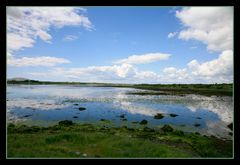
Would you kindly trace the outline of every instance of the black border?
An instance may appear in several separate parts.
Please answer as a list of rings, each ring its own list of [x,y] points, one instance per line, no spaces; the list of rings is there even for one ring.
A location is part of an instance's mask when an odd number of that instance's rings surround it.
[[[114,0],[66,0],[68,1],[62,0],[50,0],[46,1],[42,0],[20,0],[22,1],[16,0],[5,0],[6,4],[7,5],[11,6],[18,5],[30,6],[31,5],[38,6],[42,6],[44,2],[45,3],[44,5],[63,6],[79,6],[77,5],[86,6],[177,6],[200,6],[204,5],[211,6],[232,6],[238,0],[118,0],[120,1]]]
[[[1,37],[2,41],[0,45],[2,46],[1,51],[1,56],[0,54],[1,61],[0,59],[1,65],[0,64],[2,73],[0,79],[1,85],[0,84],[1,89],[1,100],[0,104],[1,104],[0,125],[0,137],[1,141],[0,146],[0,160],[5,158],[6,152],[6,112],[6,25],[5,27],[6,21],[6,16],[5,18],[6,12],[6,8],[3,6],[0,7],[1,11],[0,15],[1,27],[0,25],[1,31]]]
[[[1,20],[1,31],[2,33],[1,38],[3,42],[1,44],[2,48],[1,50],[2,52],[0,56],[1,60],[0,59],[2,69],[1,70],[3,74],[1,74],[1,98],[0,123],[0,131],[1,136],[0,151],[0,160],[6,159],[6,100],[5,102],[6,96],[6,37],[6,7],[9,6],[234,6],[234,140],[234,159],[240,160],[240,124],[238,119],[240,114],[239,101],[240,100],[239,96],[240,90],[239,86],[240,82],[239,77],[240,73],[238,67],[238,57],[240,56],[239,47],[239,23],[239,12],[240,6],[237,6],[237,0],[117,0],[65,0],[17,0],[4,0],[2,4],[5,4],[5,6],[0,5],[1,12],[0,16]]]

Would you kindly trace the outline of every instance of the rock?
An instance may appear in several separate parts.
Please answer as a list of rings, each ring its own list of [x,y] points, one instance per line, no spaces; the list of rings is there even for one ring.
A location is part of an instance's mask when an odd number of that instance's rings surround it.
[[[172,127],[168,125],[164,125],[161,129],[162,131],[167,132],[172,132],[173,130],[173,128]]]
[[[77,106],[80,105],[76,103],[73,105]]]
[[[83,107],[82,107],[77,108],[81,111],[83,111],[87,109]]]
[[[123,114],[118,117],[123,118],[126,116]]]
[[[78,116],[73,116],[73,118],[78,118]]]
[[[64,126],[68,126],[73,125],[73,122],[70,120],[63,120],[65,121],[61,121],[57,124]]]
[[[33,115],[26,115],[22,117],[28,117]]]
[[[78,152],[75,152],[76,155],[80,155],[81,153],[77,151]]]
[[[195,127],[199,127],[201,125],[197,123],[194,124]]]
[[[174,114],[170,114],[171,117],[175,117],[180,115]]]
[[[233,130],[233,123],[230,124],[226,126],[228,127],[228,128],[232,130]]]
[[[159,113],[158,113],[154,116],[154,119],[161,119],[165,117],[161,114]]]
[[[231,136],[234,134],[231,132],[227,133]]]
[[[196,135],[200,135],[200,133],[199,132],[195,132]]]
[[[203,119],[200,117],[196,117],[196,119]]]
[[[123,120],[122,118],[122,121],[126,121],[128,120],[124,118]]]
[[[85,153],[81,155],[84,157],[87,157],[87,154]]]
[[[142,125],[144,125],[148,123],[148,121],[147,120],[143,120],[139,123]]]

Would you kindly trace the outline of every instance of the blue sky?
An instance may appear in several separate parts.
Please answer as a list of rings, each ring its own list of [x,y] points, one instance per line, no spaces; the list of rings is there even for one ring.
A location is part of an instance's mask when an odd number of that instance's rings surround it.
[[[232,82],[233,76],[233,53],[232,49],[233,37],[233,11],[232,7],[192,7],[188,8],[174,7],[86,7],[82,8],[74,7],[57,8],[57,7],[40,8],[18,7],[7,7],[7,54],[8,59],[7,78],[18,77],[22,77],[39,80],[60,81],[108,82],[121,83],[213,83]]]

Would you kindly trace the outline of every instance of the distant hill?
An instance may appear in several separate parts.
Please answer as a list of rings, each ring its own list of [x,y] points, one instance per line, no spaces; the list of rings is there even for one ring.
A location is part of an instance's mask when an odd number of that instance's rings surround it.
[[[19,77],[14,78],[8,79],[8,81],[26,81],[30,80],[30,79]]]

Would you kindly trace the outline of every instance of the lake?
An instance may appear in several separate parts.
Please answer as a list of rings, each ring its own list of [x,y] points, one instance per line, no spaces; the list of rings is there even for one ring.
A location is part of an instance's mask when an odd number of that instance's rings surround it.
[[[8,122],[19,123],[30,125],[37,125],[46,126],[53,125],[62,120],[71,120],[77,123],[91,123],[110,126],[149,127],[156,129],[161,128],[164,124],[168,124],[175,128],[188,132],[198,132],[202,134],[215,136],[224,139],[232,139],[231,130],[226,126],[233,122],[233,101],[232,97],[226,96],[206,96],[190,94],[186,95],[135,95],[127,94],[130,92],[145,91],[143,90],[127,88],[105,87],[87,87],[76,85],[7,85],[7,111],[6,116]],[[164,116],[160,120],[153,117],[159,113]],[[143,119],[148,121],[146,125],[139,124]]]

